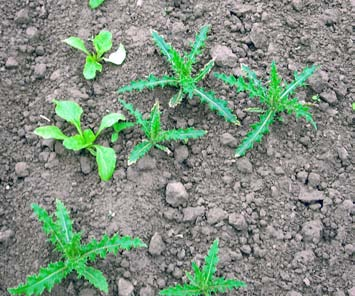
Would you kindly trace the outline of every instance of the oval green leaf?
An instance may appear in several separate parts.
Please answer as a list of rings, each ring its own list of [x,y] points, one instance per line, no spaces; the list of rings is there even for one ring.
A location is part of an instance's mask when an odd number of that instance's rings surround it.
[[[102,72],[102,65],[96,61],[96,59],[91,56],[87,56],[86,61],[83,72],[85,79],[90,80],[94,79],[96,76],[96,71]]]
[[[61,101],[53,100],[53,101],[56,105],[55,111],[57,115],[75,126],[78,130],[79,132],[80,126],[80,122],[81,114],[83,113],[83,109],[76,103],[71,101]]]
[[[89,146],[81,135],[77,135],[70,137],[66,138],[63,142],[63,146],[68,149],[76,151],[80,150]]]
[[[44,126],[42,127],[36,128],[34,131],[35,134],[45,139],[50,139],[63,140],[67,138],[67,136],[63,134],[61,130],[58,127],[54,126]]]
[[[70,37],[64,40],[63,41],[63,42],[74,48],[79,50],[83,52],[87,55],[90,55],[90,53],[86,48],[83,40],[77,37]]]
[[[112,126],[120,120],[125,120],[125,116],[123,114],[115,113],[111,113],[103,117],[98,131],[97,133],[97,137],[104,129],[111,127]]]
[[[116,166],[116,155],[114,149],[111,148],[98,145],[95,145],[96,151],[96,159],[98,167],[98,172],[101,179],[101,180],[106,181],[110,180],[115,170]]]
[[[96,36],[95,37],[93,41],[94,46],[97,53],[97,56],[100,57],[106,52],[110,50],[112,46],[112,35],[109,31],[105,31],[103,30]]]

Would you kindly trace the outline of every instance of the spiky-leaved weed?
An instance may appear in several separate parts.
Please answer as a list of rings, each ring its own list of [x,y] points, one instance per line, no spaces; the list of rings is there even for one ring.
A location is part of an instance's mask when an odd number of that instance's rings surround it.
[[[183,141],[187,142],[189,138],[190,139],[195,139],[204,136],[207,132],[203,130],[197,130],[192,128],[182,129],[163,130],[161,126],[160,114],[159,107],[159,102],[155,103],[151,111],[150,116],[147,120],[143,119],[143,115],[138,110],[134,109],[133,105],[127,103],[123,100],[119,100],[122,105],[129,113],[135,117],[137,123],[141,128],[145,135],[147,139],[136,145],[131,152],[128,159],[128,166],[136,162],[146,154],[154,147],[155,147],[169,154],[170,150],[165,146],[161,144],[162,142],[175,141]]]
[[[172,86],[178,88],[178,92],[170,99],[169,106],[174,107],[180,104],[186,95],[191,99],[195,95],[199,98],[202,103],[207,103],[210,109],[217,112],[220,115],[224,117],[226,121],[234,123],[239,123],[236,117],[228,107],[226,101],[216,98],[213,92],[207,91],[202,88],[197,86],[197,83],[204,79],[214,66],[214,60],[209,61],[194,77],[192,74],[193,70],[193,66],[197,61],[197,56],[202,53],[210,26],[207,25],[202,27],[200,31],[197,35],[190,52],[182,55],[169,44],[165,42],[164,38],[155,31],[152,31],[152,37],[157,46],[170,63],[175,75],[171,76],[156,77],[151,74],[146,80],[132,81],[129,85],[121,87],[118,91],[120,93],[129,92],[135,90],[141,91],[146,88],[151,89],[158,87]]]
[[[99,258],[105,258],[109,252],[117,256],[118,250],[129,250],[133,248],[147,247],[139,238],[132,238],[128,236],[120,236],[116,234],[110,237],[105,234],[100,241],[93,239],[87,244],[82,244],[81,241],[82,232],[74,232],[72,227],[73,223],[66,208],[60,200],[56,200],[56,213],[55,211],[56,221],[53,220],[53,215],[49,215],[47,211],[36,204],[32,204],[32,208],[39,220],[43,225],[43,230],[48,236],[51,243],[55,246],[55,250],[61,253],[61,260],[50,264],[46,267],[40,269],[39,274],[28,276],[26,282],[14,288],[8,288],[9,293],[15,295],[40,295],[46,290],[51,291],[53,287],[67,277],[72,271],[76,271],[79,278],[83,277],[87,280],[94,286],[104,292],[108,294],[108,284],[105,277],[101,271],[88,265],[89,262],[93,262]]]
[[[263,135],[269,132],[269,128],[276,118],[282,120],[278,115],[283,112],[290,114],[294,114],[297,118],[303,117],[308,122],[316,129],[317,127],[310,112],[310,108],[305,104],[300,102],[294,95],[295,91],[298,87],[305,86],[305,82],[316,70],[315,66],[305,68],[300,74],[296,72],[294,74],[294,80],[290,83],[283,82],[277,71],[274,61],[271,65],[270,82],[268,88],[264,87],[253,71],[243,64],[242,69],[246,75],[247,81],[242,76],[237,79],[232,75],[230,76],[218,73],[214,73],[217,78],[232,86],[236,86],[236,92],[249,92],[250,99],[258,97],[260,102],[265,105],[266,109],[253,108],[254,112],[261,113],[259,122],[252,125],[252,129],[245,137],[235,153],[236,157],[243,156],[248,150],[253,148],[254,144],[261,141]]]
[[[105,0],[89,0],[89,5],[91,9],[95,9],[99,7]]]
[[[84,149],[88,150],[96,159],[98,167],[98,171],[100,178],[104,181],[108,181],[112,176],[116,167],[116,155],[114,149],[95,144],[95,142],[99,135],[107,128],[111,127],[121,121],[125,120],[125,116],[123,114],[115,113],[111,113],[103,117],[99,128],[96,134],[90,129],[86,129],[83,131],[81,127],[81,116],[83,112],[82,108],[74,102],[68,101],[62,101],[52,100],[56,105],[55,111],[57,115],[74,126],[79,134],[72,136],[67,136],[56,126],[44,126],[35,129],[34,133],[46,139],[50,139],[63,140],[63,144],[65,148],[76,151]]]
[[[205,296],[209,296],[213,294],[225,293],[225,292],[242,287],[246,287],[245,283],[241,281],[232,279],[226,279],[223,277],[215,277],[214,275],[217,270],[217,265],[219,260],[218,255],[218,244],[219,242],[217,238],[213,243],[205,259],[205,265],[200,269],[196,263],[192,261],[192,267],[194,274],[186,272],[186,276],[190,283],[182,285],[178,285],[164,289],[165,290],[160,291],[159,295],[174,296],[197,296],[201,295]]]
[[[122,64],[126,56],[126,52],[123,44],[120,44],[118,50],[110,55],[107,59],[103,55],[110,50],[112,46],[112,35],[110,32],[103,30],[92,40],[95,51],[90,53],[89,50],[86,49],[84,41],[78,37],[70,37],[62,41],[70,46],[79,50],[86,54],[86,60],[83,72],[85,79],[90,80],[96,78],[96,72],[102,72],[102,60],[113,64],[118,65]]]

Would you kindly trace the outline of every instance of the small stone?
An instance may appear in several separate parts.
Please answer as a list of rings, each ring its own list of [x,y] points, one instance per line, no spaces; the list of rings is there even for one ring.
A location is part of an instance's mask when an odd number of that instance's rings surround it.
[[[226,219],[228,219],[228,213],[222,209],[220,208],[212,208],[214,209],[210,209],[207,214],[207,223],[212,225],[220,222]]]
[[[240,250],[243,254],[250,255],[252,251],[251,247],[248,245],[243,245],[240,249]]]
[[[235,228],[235,229],[239,231],[243,231],[248,229],[248,225],[245,219],[244,215],[235,213],[229,215],[229,221],[228,219],[229,224]]]
[[[302,296],[302,294],[296,291],[292,290],[293,291],[289,291],[286,295],[287,296]]]
[[[306,250],[302,251],[295,253],[294,259],[293,259],[292,263],[295,265],[301,264],[305,265],[310,264],[315,260],[315,256],[313,251],[311,250]]]
[[[225,133],[220,136],[220,140],[222,144],[231,148],[235,148],[236,147],[238,143],[237,139],[230,134],[231,133]]]
[[[146,156],[142,158],[138,161],[137,166],[138,170],[142,171],[146,171],[155,169],[156,167],[156,162],[155,158],[152,157],[148,155],[146,155]]]
[[[133,295],[134,288],[133,284],[129,281],[123,278],[119,278],[117,282],[118,288],[118,295],[121,296],[129,296]]]
[[[294,10],[297,11],[301,11],[303,7],[303,0],[292,0],[291,4]]]
[[[14,232],[10,229],[4,231],[0,231],[0,243],[3,243],[7,241],[13,237],[14,236]]]
[[[332,90],[329,91],[320,93],[320,98],[330,104],[335,104],[337,102],[337,98],[336,93]]]
[[[188,194],[183,184],[179,182],[172,182],[167,185],[166,190],[166,202],[172,206],[175,207],[181,206],[186,204],[188,196]]]
[[[349,155],[348,151],[343,147],[339,147],[338,146],[337,151],[339,158],[340,159],[343,161],[346,161],[348,159]]]
[[[52,74],[51,73],[50,80],[53,81],[57,80],[61,77],[61,73],[60,69],[55,70]]]
[[[298,198],[298,200],[304,203],[313,203],[321,201],[323,201],[325,197],[323,192],[317,190],[313,190],[305,188],[306,187],[301,187],[300,192]]]
[[[15,22],[18,24],[28,24],[31,20],[30,16],[29,15],[29,10],[26,8],[24,8],[17,12],[15,16]]]
[[[318,70],[320,71],[316,71],[308,80],[308,83],[310,87],[311,88],[317,93],[321,93],[327,87],[329,79],[328,73],[322,70]]]
[[[278,166],[275,168],[275,174],[278,175],[284,175],[285,173],[282,167]]]
[[[39,35],[38,29],[35,27],[31,27],[33,26],[26,28],[26,34],[29,38],[29,39],[33,41],[37,39],[38,39]]]
[[[29,175],[29,168],[26,162],[17,162],[15,166],[15,172],[18,177],[23,178]]]
[[[316,173],[313,173],[313,172],[309,174],[308,179],[308,184],[313,187],[316,187],[320,185],[321,179],[320,175]]]
[[[301,171],[297,173],[297,180],[305,184],[307,180],[308,176],[308,173],[304,171]]]
[[[141,288],[139,295],[140,296],[154,296],[154,289],[152,287],[148,286]]]
[[[263,25],[256,23],[255,23],[252,28],[251,32],[250,33],[250,38],[256,48],[260,49],[265,48],[265,50],[268,45],[268,40],[267,35],[264,30],[263,27]]]
[[[230,67],[232,68],[237,66],[238,61],[238,57],[234,54],[230,48],[222,45],[217,45],[211,48],[210,54],[215,61],[216,65],[221,66]]]
[[[5,67],[7,69],[14,69],[18,67],[18,63],[17,61],[14,57],[10,57],[6,60]]]
[[[91,288],[87,288],[82,290],[81,290],[79,294],[79,296],[97,296],[97,294],[96,290],[90,289]]]
[[[174,152],[174,157],[177,162],[181,163],[185,161],[189,156],[189,152],[187,146],[185,145],[181,145],[177,147]]]
[[[84,156],[83,156],[79,158],[79,160],[81,168],[82,173],[86,175],[90,173],[91,173],[92,169],[91,162],[89,158]]]
[[[197,207],[188,207],[183,209],[183,221],[186,222],[194,222],[198,217],[203,215],[205,212],[205,207],[201,206]]]
[[[314,221],[310,221],[303,224],[302,228],[303,240],[306,242],[310,242],[317,243],[320,241],[321,235],[323,228],[322,222],[319,220],[312,220]]]
[[[244,158],[246,157],[242,158],[241,158],[236,161],[236,165],[238,170],[243,173],[251,174],[253,170],[253,169],[252,165],[248,158]]]
[[[88,94],[81,92],[79,89],[75,88],[72,88],[68,89],[68,91],[72,97],[79,98],[81,98],[85,100],[89,98]]]
[[[351,244],[347,244],[344,248],[346,254],[350,256],[354,255],[355,253],[355,245]]]
[[[45,77],[45,75],[47,68],[46,64],[40,63],[41,64],[36,64],[34,68],[34,75],[36,79],[41,79]]]
[[[165,249],[165,244],[162,239],[161,235],[159,233],[155,233],[151,239],[149,246],[149,253],[153,256],[159,256]]]

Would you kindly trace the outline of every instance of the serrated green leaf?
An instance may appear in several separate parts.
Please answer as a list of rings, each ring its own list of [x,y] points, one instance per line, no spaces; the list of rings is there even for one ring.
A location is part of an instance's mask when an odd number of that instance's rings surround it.
[[[142,142],[136,145],[132,150],[129,156],[128,161],[128,165],[131,165],[135,163],[146,154],[150,151],[153,146],[153,144],[148,141],[142,141]]]
[[[84,66],[83,74],[86,80],[91,80],[95,78],[96,77],[96,73],[97,71],[101,72],[102,70],[102,65],[98,62],[97,62],[96,58],[95,58],[91,56],[87,56],[85,65]]]
[[[95,37],[93,41],[94,47],[99,58],[105,53],[109,51],[112,47],[112,36],[111,32],[103,30],[97,35]]]
[[[114,149],[111,148],[98,145],[93,145],[96,149],[96,160],[98,167],[98,171],[100,178],[104,181],[108,181],[112,176],[115,170],[116,166],[116,155]]]
[[[73,235],[72,222],[66,209],[63,203],[58,199],[56,201],[56,207],[57,209],[55,215],[56,213],[57,220],[56,222],[57,228],[61,230],[61,236],[64,240],[65,244],[69,244],[71,241],[73,237]]]
[[[119,101],[122,105],[131,115],[135,117],[137,124],[139,124],[143,129],[143,130],[147,136],[150,132],[149,123],[145,120],[143,118],[143,116],[141,112],[133,107],[133,105],[125,102],[124,100],[120,99],[119,100]]]
[[[46,290],[50,292],[54,286],[56,284],[60,283],[71,271],[65,264],[64,262],[57,262],[55,263],[51,263],[45,268],[41,268],[38,274],[29,276],[27,279],[26,283],[22,284],[15,288],[9,288],[8,290],[10,294],[16,295],[20,295],[24,294],[28,296],[33,295],[40,295]]]
[[[164,76],[160,78],[156,77],[152,74],[150,75],[149,75],[147,79],[143,80],[133,81],[128,85],[124,86],[119,89],[118,88],[118,93],[130,92],[135,90],[140,91],[144,90],[145,89],[152,89],[156,87],[176,86],[177,86],[177,80],[173,77],[168,76]]]
[[[105,0],[90,0],[89,3],[89,5],[91,9],[95,9],[99,7]]]
[[[262,103],[266,101],[267,97],[267,91],[264,87],[261,82],[257,77],[255,73],[250,68],[245,65],[242,65],[242,71],[247,74],[248,82],[245,81],[243,77],[239,77],[237,81],[237,92],[244,92],[244,91],[248,92],[251,98],[258,97]]]
[[[188,128],[186,129],[178,129],[170,130],[162,132],[159,138],[159,141],[175,141],[191,139],[195,139],[199,138],[203,136],[208,132],[204,130],[197,130],[192,128]]]
[[[87,55],[90,55],[90,52],[86,49],[84,41],[80,38],[76,37],[70,37],[62,41],[72,47],[81,51]]]
[[[174,287],[170,287],[160,291],[159,294],[160,295],[171,296],[197,296],[201,295],[201,289],[192,285],[186,284],[182,285],[177,285]]]
[[[238,86],[238,81],[235,77],[234,75],[229,75],[229,76],[223,73],[213,72],[215,73],[213,73],[216,78],[231,86]]]
[[[168,154],[172,154],[171,153],[170,149],[163,145],[159,144],[155,144],[154,146],[160,150],[161,150]]]
[[[47,211],[38,205],[33,203],[31,206],[38,219],[42,224],[43,231],[48,235],[51,242],[55,246],[57,251],[64,251],[65,243],[61,234],[61,230],[59,229],[58,229],[57,225],[53,220],[51,216],[49,215]]]
[[[155,43],[160,50],[163,55],[166,56],[167,60],[170,62],[172,59],[172,52],[174,51],[176,52],[170,44],[166,42],[162,36],[158,34],[158,32],[154,30],[152,30],[152,37]]]
[[[125,116],[123,114],[115,113],[111,113],[107,115],[106,115],[102,118],[100,126],[97,132],[96,137],[105,129],[114,126],[118,121],[122,120],[125,120]]]
[[[309,110],[311,109],[309,107],[304,105],[298,101],[299,100],[295,98],[291,100],[288,100],[284,105],[287,112],[287,113],[292,114],[292,113],[295,114],[296,118],[298,118],[302,117],[308,122],[316,129],[317,129],[317,125],[315,121],[313,119],[312,115]]]
[[[154,105],[151,111],[150,118],[150,139],[154,141],[158,136],[161,130],[160,115],[159,104],[158,100]]]
[[[210,72],[214,66],[214,60],[210,60],[200,71],[197,75],[198,76],[195,76],[194,80],[196,83],[204,79]]]
[[[254,144],[260,142],[263,136],[264,135],[269,132],[269,126],[273,123],[275,115],[275,111],[271,110],[261,115],[260,118],[259,122],[255,123],[251,126],[251,130],[246,136],[243,140],[241,144],[237,148],[235,154],[236,157],[239,157],[244,156],[247,151],[253,148]]]
[[[33,133],[45,139],[50,139],[63,140],[67,138],[67,136],[63,134],[63,133],[58,127],[54,126],[44,126],[42,127],[36,128]]]
[[[279,105],[280,95],[282,90],[281,83],[282,81],[278,74],[276,66],[274,62],[273,61],[271,65],[270,80],[266,102],[269,106],[270,107],[274,107],[275,105]]]
[[[247,286],[244,282],[232,279],[225,279],[221,277],[219,278],[215,278],[213,281],[213,285],[212,283],[209,287],[210,292],[215,293],[225,293],[234,289],[236,289]]]
[[[193,61],[192,62],[192,63],[196,63],[196,57],[201,54],[201,50],[205,47],[205,41],[207,40],[207,36],[210,29],[210,25],[203,25],[200,30],[196,35],[196,37],[193,45],[189,55],[189,60]]]
[[[63,142],[63,146],[68,149],[76,151],[86,148],[92,144],[88,144],[85,140],[81,135],[76,135],[66,138]]]
[[[77,103],[70,101],[63,101],[53,100],[53,102],[56,106],[55,111],[57,115],[65,120],[75,126],[79,133],[81,133],[81,129],[80,120],[83,110]]]
[[[180,88],[178,93],[173,96],[170,100],[169,103],[169,107],[175,107],[181,103],[184,97],[183,89],[181,88]]]
[[[205,264],[203,268],[202,267],[202,272],[204,275],[205,284],[208,284],[211,280],[217,269],[217,265],[219,260],[218,255],[219,248],[218,247],[219,241],[217,238],[213,243],[209,250],[207,255],[205,258]]]
[[[202,103],[207,103],[210,109],[225,118],[226,121],[236,124],[240,124],[236,117],[233,113],[227,106],[227,102],[223,100],[219,99],[215,97],[213,92],[208,92],[201,88],[195,88],[194,92],[200,99]]]
[[[83,277],[87,280],[95,287],[107,294],[108,292],[108,285],[107,281],[105,277],[101,271],[92,267],[81,264],[77,267],[75,268],[79,276],[80,277],[78,278]]]

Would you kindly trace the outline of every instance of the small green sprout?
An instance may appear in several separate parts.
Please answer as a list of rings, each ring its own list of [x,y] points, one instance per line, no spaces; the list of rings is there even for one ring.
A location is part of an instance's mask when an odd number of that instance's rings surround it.
[[[355,111],[355,102],[353,102],[352,105],[352,110]]]
[[[232,86],[236,86],[236,92],[249,92],[250,99],[258,97],[260,102],[266,106],[265,110],[257,108],[252,109],[254,112],[261,113],[259,122],[255,123],[251,126],[252,130],[247,134],[240,145],[236,150],[235,155],[237,157],[243,156],[249,150],[253,148],[254,144],[261,141],[263,136],[269,132],[269,128],[276,118],[282,122],[282,117],[278,116],[281,113],[286,112],[289,114],[294,114],[297,118],[302,117],[316,129],[317,127],[306,103],[301,103],[296,97],[290,98],[298,87],[305,86],[305,82],[316,70],[315,66],[305,68],[300,74],[295,72],[293,81],[289,84],[283,82],[277,71],[274,61],[271,65],[270,81],[268,88],[264,87],[254,72],[244,65],[242,65],[242,69],[245,73],[247,77],[247,82],[242,76],[237,79],[232,75],[230,76],[218,73],[214,73],[215,77]]]
[[[318,94],[317,95],[313,95],[311,99],[313,100],[311,101],[314,101],[316,103],[322,102],[321,101]]]
[[[140,126],[144,133],[147,139],[136,145],[130,153],[128,161],[128,165],[134,164],[136,162],[146,154],[154,147],[155,147],[169,154],[170,150],[165,146],[160,143],[170,141],[182,141],[186,142],[190,139],[195,139],[204,136],[207,132],[203,130],[198,130],[191,128],[183,129],[163,130],[161,126],[159,106],[158,102],[155,103],[151,111],[150,116],[148,120],[144,120],[142,114],[137,110],[135,110],[132,104],[129,104],[122,100],[118,100],[129,113],[135,117],[136,123]]]
[[[198,295],[208,296],[219,293],[224,293],[228,291],[242,287],[246,287],[245,283],[241,281],[232,279],[226,279],[223,277],[215,277],[214,275],[217,270],[217,265],[219,260],[218,255],[218,244],[219,242],[217,238],[213,243],[205,259],[205,265],[200,269],[196,263],[192,261],[192,268],[194,272],[194,275],[186,271],[186,276],[190,282],[189,284],[179,285],[172,287],[167,288],[161,291],[160,291],[159,295],[174,296],[200,296]]]
[[[62,41],[75,49],[76,48],[86,54],[86,61],[83,72],[85,79],[90,80],[96,78],[96,72],[102,72],[102,61],[104,61],[118,65],[122,64],[126,56],[126,52],[123,44],[120,44],[118,50],[110,55],[107,59],[103,55],[107,52],[112,48],[112,33],[103,30],[92,40],[95,51],[91,53],[86,49],[85,44],[83,40],[77,37],[70,37]]]
[[[98,167],[98,171],[100,178],[104,181],[108,181],[112,176],[116,166],[116,155],[114,149],[95,144],[95,141],[104,130],[111,127],[119,121],[125,120],[125,116],[118,113],[111,113],[103,117],[99,128],[96,134],[90,129],[86,129],[83,131],[81,127],[81,116],[83,112],[82,108],[74,102],[68,101],[61,101],[53,100],[56,106],[55,113],[69,123],[75,126],[78,134],[71,136],[67,136],[56,126],[44,126],[35,129],[34,133],[39,136],[45,139],[50,139],[63,140],[63,144],[65,148],[76,151],[84,149],[88,150],[93,156],[95,156]]]
[[[180,104],[186,95],[191,99],[195,95],[199,98],[202,103],[206,103],[212,111],[216,111],[220,116],[224,117],[226,121],[237,124],[239,123],[236,117],[228,107],[226,101],[216,98],[213,92],[206,91],[202,88],[197,86],[197,83],[203,80],[208,74],[214,66],[214,60],[210,60],[194,77],[192,76],[193,70],[193,66],[197,61],[197,56],[202,53],[210,26],[208,25],[204,25],[196,36],[195,42],[193,44],[190,53],[187,53],[182,56],[180,53],[169,44],[165,42],[164,38],[155,31],[152,31],[152,37],[155,43],[170,64],[175,74],[174,76],[165,76],[158,78],[151,74],[146,80],[132,81],[129,85],[121,87],[118,91],[118,93],[130,92],[134,90],[142,91],[144,88],[152,89],[159,86],[162,87],[169,86],[178,88],[178,92],[170,99],[169,106],[171,107],[175,107]]]
[[[73,222],[70,218],[67,210],[64,205],[60,200],[56,200],[56,213],[55,211],[56,221],[53,220],[53,215],[49,215],[47,211],[36,204],[31,204],[32,208],[38,219],[43,225],[43,230],[48,236],[51,243],[55,246],[55,250],[61,253],[61,260],[50,264],[44,268],[40,268],[39,274],[28,276],[26,283],[20,285],[14,288],[9,288],[8,292],[13,295],[40,295],[46,290],[50,292],[54,286],[66,278],[71,272],[76,271],[79,278],[85,278],[95,287],[107,294],[108,292],[108,283],[103,273],[99,270],[87,265],[90,262],[95,262],[99,257],[105,259],[108,253],[117,254],[119,250],[129,250],[133,248],[137,248],[148,247],[138,238],[132,238],[128,236],[120,236],[116,234],[111,237],[105,234],[102,239],[98,241],[93,239],[87,244],[81,244],[82,232],[73,232]]]
[[[89,5],[91,9],[95,9],[99,7],[105,0],[90,0],[89,3]]]

